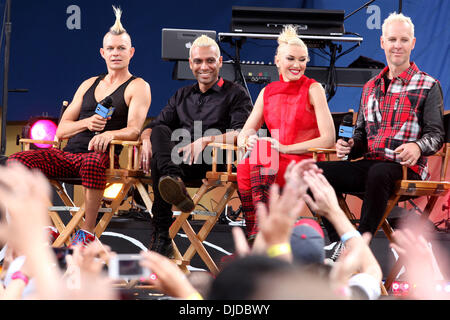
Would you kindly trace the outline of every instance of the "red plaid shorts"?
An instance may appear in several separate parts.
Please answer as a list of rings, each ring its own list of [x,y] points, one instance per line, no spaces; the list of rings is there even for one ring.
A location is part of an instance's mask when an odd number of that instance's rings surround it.
[[[106,185],[106,170],[109,165],[109,154],[92,152],[88,153],[72,153],[53,148],[43,149],[19,152],[12,155],[7,159],[7,164],[18,162],[31,169],[38,169],[49,178],[58,178],[62,179],[67,178],[81,178],[83,187],[94,189],[105,189]],[[116,154],[115,159],[115,165],[118,166],[118,157]]]

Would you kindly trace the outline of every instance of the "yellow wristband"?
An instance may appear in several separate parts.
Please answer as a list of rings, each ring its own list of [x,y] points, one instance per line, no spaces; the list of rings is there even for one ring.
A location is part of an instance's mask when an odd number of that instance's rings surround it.
[[[276,257],[282,255],[291,253],[291,247],[289,243],[283,243],[279,244],[273,245],[267,249],[267,255],[271,258]]]
[[[191,294],[185,299],[188,300],[203,300],[203,298],[200,293],[196,292]]]

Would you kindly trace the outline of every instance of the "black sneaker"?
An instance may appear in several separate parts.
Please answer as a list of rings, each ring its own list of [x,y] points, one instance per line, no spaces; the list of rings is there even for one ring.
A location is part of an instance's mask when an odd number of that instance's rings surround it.
[[[187,191],[183,182],[180,178],[176,178],[169,176],[165,176],[160,179],[158,186],[161,196],[166,202],[176,206],[180,210],[183,212],[191,212],[195,207],[193,201]]]
[[[334,264],[341,254],[344,248],[345,248],[343,243],[341,241],[337,241],[332,243],[324,248],[326,256],[325,263],[330,265]]]
[[[169,235],[169,231],[161,232],[154,231],[152,235],[151,241],[149,246],[149,250],[154,251],[171,259],[175,258],[174,257],[174,250],[172,242],[172,240]]]

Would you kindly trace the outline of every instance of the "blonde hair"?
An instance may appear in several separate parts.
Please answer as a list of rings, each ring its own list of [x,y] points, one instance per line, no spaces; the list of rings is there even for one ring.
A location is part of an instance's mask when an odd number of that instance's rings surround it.
[[[384,21],[382,27],[382,34],[384,37],[387,25],[393,22],[403,22],[409,25],[411,30],[412,36],[413,38],[414,36],[414,25],[410,17],[408,17],[400,13],[392,12]]]
[[[194,41],[191,46],[189,53],[189,57],[191,57],[192,49],[195,47],[207,47],[211,46],[216,48],[217,52],[217,57],[220,57],[220,49],[216,41],[209,37],[205,35],[202,35],[197,38]]]
[[[119,35],[125,33],[126,33],[126,29],[123,26],[121,22],[122,10],[119,8],[121,7],[117,8],[114,6],[112,6],[113,8],[116,19],[114,25],[110,28],[109,32],[114,35]]]
[[[286,25],[278,37],[277,41],[278,43],[278,47],[276,51],[277,55],[280,48],[281,47],[285,45],[297,45],[305,49],[308,56],[309,56],[308,51],[308,49],[306,45],[299,37],[297,31],[297,27],[293,25]]]

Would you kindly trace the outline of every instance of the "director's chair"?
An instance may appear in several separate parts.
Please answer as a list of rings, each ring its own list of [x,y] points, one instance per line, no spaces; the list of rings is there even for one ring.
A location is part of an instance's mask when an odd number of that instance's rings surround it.
[[[425,222],[429,217],[434,208],[438,198],[446,195],[450,189],[450,183],[447,177],[448,162],[450,158],[450,114],[448,111],[444,116],[444,127],[445,133],[444,144],[441,150],[428,157],[435,157],[439,158],[439,175],[437,180],[407,180],[407,166],[402,166],[402,171],[403,175],[402,179],[397,181],[393,192],[389,199],[382,218],[375,232],[376,233],[381,228],[390,242],[394,241],[392,237],[393,229],[389,223],[388,218],[391,212],[399,202],[402,202],[424,196],[428,198],[425,206],[421,213],[420,221]],[[384,285],[385,289],[389,290],[400,271],[403,265],[400,258],[395,263],[389,274],[386,278]],[[338,195],[339,203],[342,209],[346,214],[350,221],[357,225],[357,220],[349,208],[347,203],[342,195]],[[330,160],[330,155],[335,153],[335,149],[325,149],[311,148],[310,151],[314,153],[319,153],[326,154],[327,160]],[[362,194],[346,193],[351,195],[360,196]]]
[[[148,179],[140,168],[141,141],[132,141],[112,140],[108,146],[109,158],[109,166],[106,173],[107,188],[114,184],[123,184],[117,195],[114,199],[103,198],[101,207],[99,213],[104,214],[98,221],[94,231],[95,235],[99,238],[105,230],[113,216],[117,213],[120,206],[127,197],[130,188],[135,187],[138,191],[149,213],[150,212],[152,203],[146,188],[144,186],[142,180]],[[53,247],[59,247],[70,242],[70,237],[76,230],[83,219],[85,214],[84,203],[79,207],[77,207],[64,186],[65,183],[77,185],[81,185],[81,178],[56,178],[48,178],[50,183],[55,189],[65,206],[61,207],[49,206],[49,215],[54,225],[58,230],[60,234],[57,239],[52,243]],[[48,141],[28,139],[20,139],[23,151],[28,151],[32,143],[48,144],[55,148],[61,148],[63,142],[59,141]],[[126,156],[126,165],[123,167],[115,168],[114,164],[115,146],[122,146]],[[59,215],[60,211],[68,211],[71,217],[66,226]],[[64,100],[61,116],[67,106],[68,102]]]
[[[219,269],[202,243],[207,237],[216,223],[225,207],[232,197],[237,188],[237,177],[236,173],[232,171],[232,167],[236,160],[234,156],[237,151],[237,147],[229,144],[215,143],[211,143],[207,145],[212,148],[212,169],[206,173],[206,175],[201,184],[192,184],[186,183],[186,188],[195,187],[199,187],[195,194],[192,198],[195,205],[199,204],[200,200],[207,194],[216,188],[220,188],[223,190],[216,205],[211,212],[206,213],[186,212],[181,212],[176,218],[169,230],[169,236],[173,239],[181,228],[184,231],[190,242],[188,249],[182,254],[173,240],[175,261],[185,273],[189,272],[187,267],[194,256],[197,253],[213,275],[218,274]],[[203,215],[207,217],[202,219],[203,224],[198,233],[195,232],[188,219],[192,215]],[[226,171],[218,171],[218,154],[224,150],[226,157]]]

